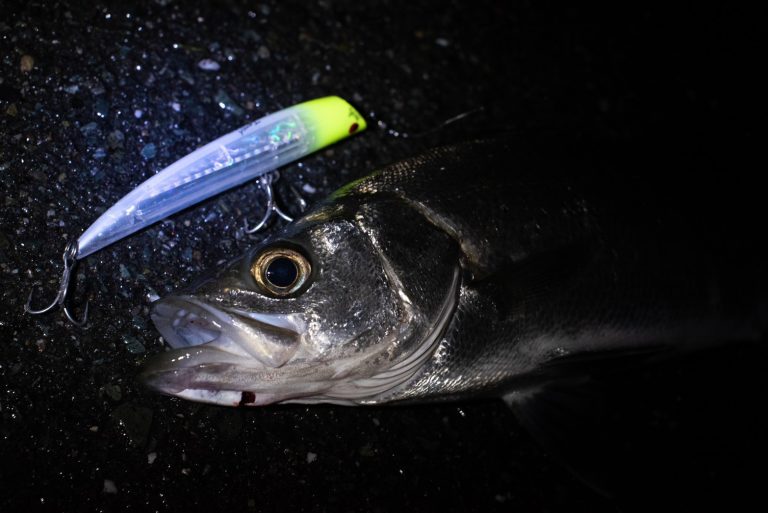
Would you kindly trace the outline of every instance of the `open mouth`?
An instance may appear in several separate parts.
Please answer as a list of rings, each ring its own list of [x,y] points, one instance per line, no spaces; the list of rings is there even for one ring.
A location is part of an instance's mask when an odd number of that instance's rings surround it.
[[[161,301],[154,306],[151,316],[154,323],[170,347],[177,349],[198,346],[206,344],[226,352],[246,357],[250,356],[241,346],[224,335],[225,327],[231,323],[231,317],[222,311],[190,298],[173,296]]]
[[[272,403],[279,398],[265,390],[257,393],[247,390],[260,381],[255,377],[267,375],[283,365],[296,353],[304,326],[302,319],[296,315],[255,313],[233,309],[221,309],[190,296],[171,296],[155,303],[151,316],[157,328],[173,350],[157,355],[147,363],[140,377],[145,384],[159,392],[208,403],[232,405],[245,404],[253,405]]]
[[[231,309],[220,309],[189,296],[172,296],[157,303],[152,311],[152,320],[171,348],[180,349],[205,345],[236,356],[252,359],[268,367],[276,368],[286,363],[296,353],[304,327],[303,321],[293,314],[268,314]]]

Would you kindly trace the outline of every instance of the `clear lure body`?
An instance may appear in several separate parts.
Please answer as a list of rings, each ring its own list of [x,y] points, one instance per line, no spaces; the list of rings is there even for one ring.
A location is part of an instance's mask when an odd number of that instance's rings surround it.
[[[366,121],[348,102],[336,96],[329,96],[298,104],[252,122],[207,144],[175,162],[141,184],[106,211],[75,241],[68,244],[63,254],[64,268],[57,296],[51,304],[41,309],[33,309],[31,292],[24,310],[31,314],[42,314],[60,305],[70,322],[82,326],[87,320],[87,304],[82,321],[74,319],[67,307],[66,302],[72,270],[77,259],[81,259],[129,235],[177,212],[246,181],[263,176],[279,167],[336,142],[366,128]],[[275,209],[281,216],[286,217],[274,204],[268,179],[261,182],[268,188],[269,209]],[[257,227],[266,224],[267,215]]]
[[[331,96],[295,105],[250,123],[207,144],[175,162],[141,184],[116,203],[93,223],[78,239],[77,258],[82,258],[157,221],[228,189],[265,174],[365,128],[365,121],[353,107],[339,97]]]

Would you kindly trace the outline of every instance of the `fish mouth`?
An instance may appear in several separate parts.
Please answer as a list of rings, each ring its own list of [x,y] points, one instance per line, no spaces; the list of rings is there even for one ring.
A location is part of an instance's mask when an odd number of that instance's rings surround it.
[[[154,306],[151,316],[157,328],[170,346],[175,349],[180,349],[205,345],[245,358],[253,358],[264,365],[275,368],[282,366],[293,356],[299,346],[301,335],[306,329],[305,322],[296,314],[268,314],[246,311],[234,308],[219,308],[190,296],[171,296],[159,302]]]
[[[297,353],[305,327],[302,317],[294,314],[265,314],[215,306],[191,296],[171,296],[155,303],[151,316],[157,328],[172,350],[156,356],[147,363],[138,379],[148,387],[161,393],[207,403],[233,405],[247,404],[252,405],[267,404],[288,398],[285,393],[277,394],[271,389],[279,381],[280,369]],[[253,391],[253,382],[266,384],[261,391]],[[298,395],[304,391],[293,389]]]

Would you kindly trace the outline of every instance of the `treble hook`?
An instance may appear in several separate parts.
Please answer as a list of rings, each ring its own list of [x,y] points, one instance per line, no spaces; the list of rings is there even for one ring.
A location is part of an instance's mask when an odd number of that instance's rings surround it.
[[[260,177],[260,183],[267,196],[267,205],[265,213],[261,220],[253,228],[249,228],[247,218],[245,221],[245,233],[252,234],[264,228],[272,217],[273,213],[277,213],[280,217],[289,222],[293,221],[292,217],[282,211],[275,201],[272,183],[280,178],[279,171],[274,172]]]
[[[33,310],[31,306],[34,290],[34,286],[30,293],[28,299],[24,307],[24,311],[32,315],[45,314],[57,306],[61,306],[67,319],[76,326],[81,327],[86,324],[88,316],[88,301],[86,304],[82,320],[75,320],[71,314],[67,305],[65,304],[69,290],[72,273],[75,267],[78,250],[78,246],[76,241],[72,241],[67,244],[62,256],[64,267],[60,282],[58,293],[51,304],[44,308],[37,310]]]

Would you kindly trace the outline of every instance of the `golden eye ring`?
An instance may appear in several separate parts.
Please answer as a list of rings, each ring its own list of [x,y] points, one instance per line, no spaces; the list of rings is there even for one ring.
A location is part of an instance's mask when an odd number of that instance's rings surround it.
[[[259,287],[270,296],[277,297],[286,297],[295,293],[305,285],[311,274],[311,265],[305,256],[295,250],[287,248],[268,248],[260,253],[251,265],[250,272]]]

